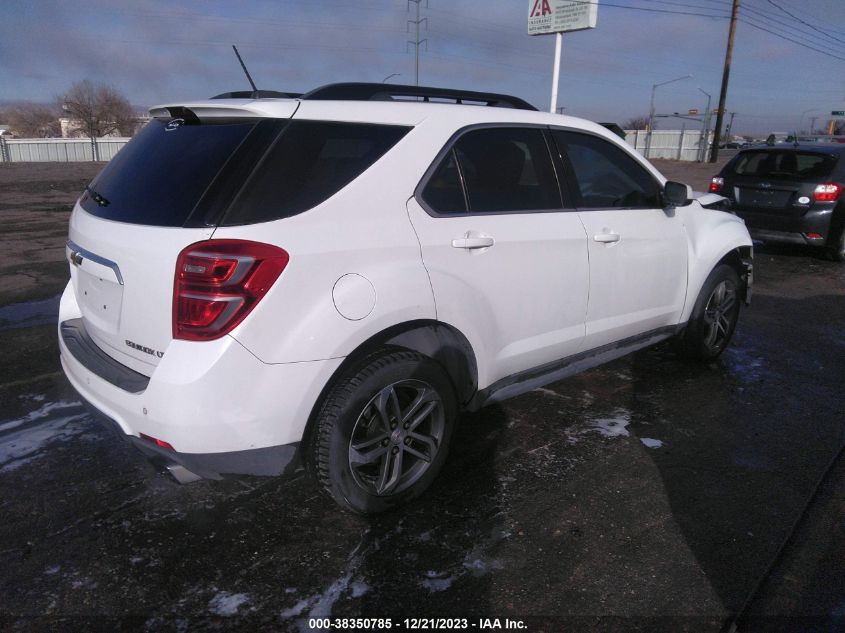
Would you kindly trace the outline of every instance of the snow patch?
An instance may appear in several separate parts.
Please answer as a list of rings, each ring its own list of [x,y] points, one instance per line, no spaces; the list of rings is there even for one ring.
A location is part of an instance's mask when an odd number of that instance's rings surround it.
[[[362,581],[355,581],[350,584],[351,594],[352,598],[358,598],[364,595],[370,591],[370,586]]]
[[[76,401],[59,401],[45,404],[22,417],[12,420],[0,422],[0,434],[1,434],[28,423],[50,417],[53,412],[58,410],[71,409],[78,412],[83,410],[80,402]],[[44,401],[44,396],[32,398],[38,402]]]
[[[603,437],[628,437],[630,434],[626,428],[630,423],[630,412],[621,409],[616,411],[612,417],[598,418],[589,421],[590,430],[600,433]]]
[[[296,617],[300,616],[303,612],[310,604],[310,599],[303,599],[296,603],[294,606],[284,610],[280,614],[281,617],[287,619]]]
[[[85,410],[79,402],[60,401],[47,403],[23,417],[0,423],[0,473],[12,471],[40,457],[46,446],[57,441],[65,441],[73,437],[84,437],[90,426],[87,422]],[[55,417],[56,412],[65,414],[59,417]]]
[[[442,577],[442,575],[433,571],[428,571],[425,578],[419,584],[433,593],[444,591],[450,588],[455,578],[454,576]]]
[[[553,390],[546,388],[541,387],[531,390],[534,392],[539,393],[553,397],[568,400],[569,396],[564,395],[557,392]]]
[[[663,442],[661,440],[650,438],[640,438],[641,441],[646,447],[654,449],[660,448],[663,446]]]
[[[241,606],[249,601],[248,595],[241,593],[233,594],[226,592],[220,592],[212,598],[208,606],[209,610],[214,614],[228,617],[236,614]]]

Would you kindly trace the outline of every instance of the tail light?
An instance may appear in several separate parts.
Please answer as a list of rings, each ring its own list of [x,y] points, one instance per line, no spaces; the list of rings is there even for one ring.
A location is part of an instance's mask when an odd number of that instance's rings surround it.
[[[724,179],[721,177],[712,177],[710,183],[709,188],[709,192],[717,193],[721,191],[723,187],[724,183]]]
[[[283,249],[267,244],[242,240],[210,240],[190,245],[181,252],[177,260],[173,304],[173,335],[175,339],[206,341],[222,337],[236,327],[252,310],[265,295],[288,264],[289,256]]]
[[[816,187],[813,193],[814,200],[817,202],[834,202],[838,200],[843,190],[843,185],[836,183],[824,183],[826,184],[821,184]]]

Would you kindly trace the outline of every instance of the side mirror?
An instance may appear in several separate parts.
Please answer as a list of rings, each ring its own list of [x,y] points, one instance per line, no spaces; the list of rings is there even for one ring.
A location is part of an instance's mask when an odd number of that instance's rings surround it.
[[[690,186],[682,183],[671,181],[667,181],[664,186],[663,195],[664,203],[668,206],[674,207],[685,206],[690,203],[693,197],[693,192]]]

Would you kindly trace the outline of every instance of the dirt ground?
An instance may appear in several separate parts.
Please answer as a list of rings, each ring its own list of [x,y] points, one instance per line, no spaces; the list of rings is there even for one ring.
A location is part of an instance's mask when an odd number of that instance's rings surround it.
[[[153,631],[305,631],[317,617],[394,617],[394,630],[409,630],[403,618],[468,617],[467,629],[483,630],[483,618],[523,619],[528,631],[723,631],[845,631],[845,525],[842,521],[845,469],[840,453],[845,440],[845,267],[822,259],[809,249],[760,247],[755,260],[755,301],[742,312],[734,342],[718,361],[703,366],[680,360],[667,345],[647,350],[461,418],[444,473],[429,492],[405,511],[367,520],[340,512],[304,474],[278,479],[244,478],[180,486],[95,424],[60,371],[56,341],[56,299],[68,276],[63,254],[70,205],[100,164],[0,165],[0,238],[6,255],[0,274],[0,463],[0,631],[148,630]],[[655,160],[666,176],[702,190],[717,167]]]
[[[59,293],[67,279],[67,266],[64,260],[64,247],[67,237],[67,225],[73,203],[91,180],[103,167],[104,163],[1,163],[0,168],[0,248],[4,254],[3,261],[0,265],[0,305],[11,304],[26,300],[46,299]]]

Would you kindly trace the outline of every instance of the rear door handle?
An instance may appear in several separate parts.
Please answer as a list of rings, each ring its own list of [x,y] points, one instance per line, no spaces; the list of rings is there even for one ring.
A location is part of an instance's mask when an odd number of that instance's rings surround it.
[[[611,243],[620,241],[620,235],[616,233],[603,233],[594,235],[594,241],[601,243]]]
[[[477,249],[490,247],[494,245],[494,239],[491,237],[465,237],[458,239],[453,239],[451,243],[452,247],[456,248],[473,249]]]

